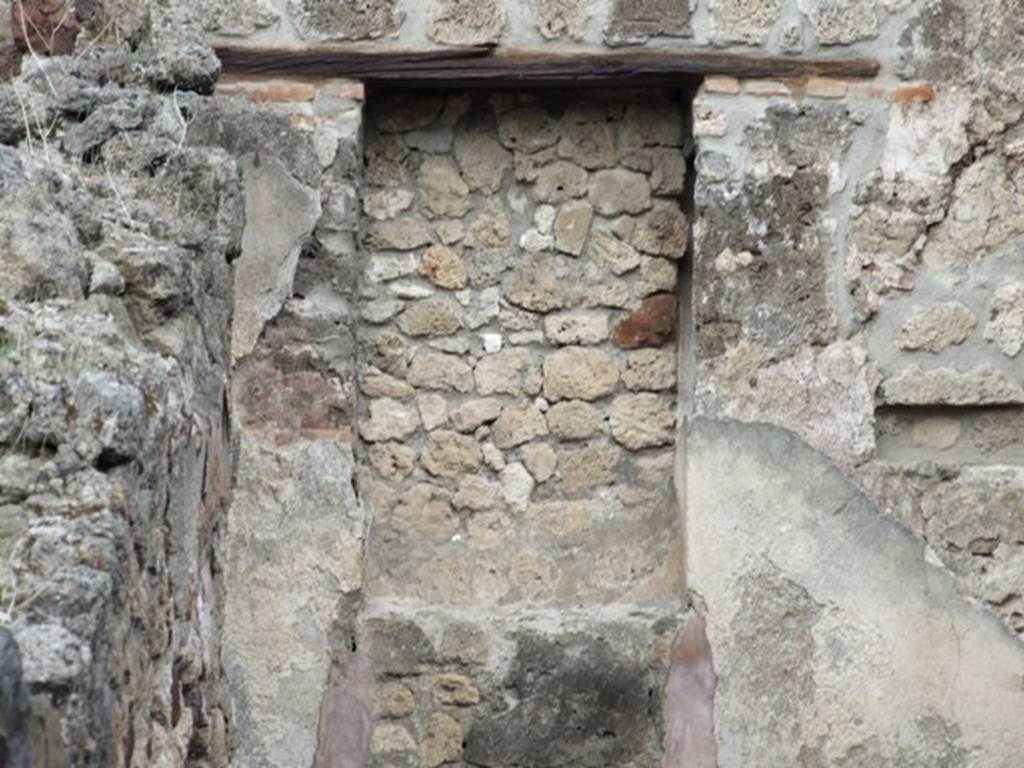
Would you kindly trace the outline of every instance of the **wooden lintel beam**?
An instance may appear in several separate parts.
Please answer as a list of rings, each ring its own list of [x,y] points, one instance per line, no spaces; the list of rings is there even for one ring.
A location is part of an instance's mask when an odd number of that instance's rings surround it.
[[[275,76],[340,77],[360,80],[369,84],[432,87],[470,86],[487,87],[514,85],[682,85],[707,75],[781,79],[821,76],[849,78],[874,77],[881,66],[873,59],[814,59],[799,57],[760,57],[713,52],[639,51],[599,53],[578,53],[482,48],[407,50],[321,46],[290,48],[223,46],[216,49],[227,74]]]

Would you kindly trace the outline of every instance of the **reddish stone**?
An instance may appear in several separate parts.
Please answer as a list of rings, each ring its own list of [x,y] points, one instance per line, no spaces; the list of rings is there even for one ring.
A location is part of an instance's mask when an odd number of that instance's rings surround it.
[[[66,55],[73,52],[76,39],[80,31],[80,25],[74,10],[63,0],[16,0],[12,5],[12,27],[15,46],[22,51],[31,50],[38,54],[57,55]]]
[[[314,768],[361,768],[367,764],[368,752],[372,722],[369,703],[372,678],[369,660],[363,654],[351,653],[332,666],[321,704],[318,728],[318,744],[313,763]]]
[[[928,102],[932,101],[935,95],[934,88],[929,84],[923,83],[900,86],[894,89],[891,94],[890,99],[896,103]]]
[[[713,668],[712,652],[706,633],[705,619],[695,615],[688,621],[673,643],[671,665],[664,693],[663,712],[663,728],[664,768],[715,768],[717,764],[717,745],[714,735],[714,696],[717,679]]]
[[[352,435],[352,415],[354,408],[354,394],[346,384],[331,375],[315,369],[312,365],[304,370],[286,370],[280,359],[263,358],[253,361],[236,372],[238,420],[248,428],[278,432],[292,440],[314,433],[318,435],[333,434],[341,439]]]
[[[611,336],[612,342],[623,349],[634,349],[644,347],[660,347],[674,339],[678,320],[676,295],[672,294],[656,294],[645,299],[639,308],[629,314],[614,327]]]

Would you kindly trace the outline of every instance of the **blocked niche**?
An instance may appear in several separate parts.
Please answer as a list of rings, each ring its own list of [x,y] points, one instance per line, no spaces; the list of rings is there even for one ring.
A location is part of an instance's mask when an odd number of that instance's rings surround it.
[[[427,766],[460,759],[475,765],[640,765],[661,747],[661,692],[673,638],[685,614],[683,533],[672,480],[676,444],[678,285],[689,237],[685,209],[688,95],[661,91],[387,92],[370,96],[366,126],[359,312],[359,490],[371,512],[360,645],[374,667],[381,738],[371,744],[376,760],[411,749]],[[508,707],[509,690],[523,706]]]

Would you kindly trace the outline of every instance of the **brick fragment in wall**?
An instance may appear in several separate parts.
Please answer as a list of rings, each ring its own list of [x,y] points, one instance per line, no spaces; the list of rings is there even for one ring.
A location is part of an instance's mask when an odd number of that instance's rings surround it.
[[[625,349],[634,349],[644,347],[661,347],[675,338],[678,321],[677,297],[673,294],[658,294],[645,299],[638,309],[629,313],[612,329],[611,338],[616,345]]]
[[[22,52],[33,51],[38,54],[55,55],[69,55],[74,49],[75,41],[81,29],[74,7],[64,0],[20,0],[11,5],[11,26],[15,47]]]

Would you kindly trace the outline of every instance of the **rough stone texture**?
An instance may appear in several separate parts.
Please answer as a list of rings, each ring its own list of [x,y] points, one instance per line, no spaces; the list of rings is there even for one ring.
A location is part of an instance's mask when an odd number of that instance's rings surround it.
[[[566,347],[547,357],[544,364],[544,396],[551,400],[570,399],[595,400],[613,392],[619,380],[619,372],[614,359],[606,351],[579,347]]]
[[[660,347],[675,338],[678,321],[678,311],[676,297],[670,294],[659,294],[645,299],[638,309],[624,317],[612,330],[611,338],[616,345],[625,349],[634,349],[642,347]]]
[[[433,0],[430,20],[427,33],[434,42],[450,45],[481,45],[498,43],[505,25],[505,10],[502,0]]]
[[[308,725],[316,721],[321,702],[319,696],[297,695],[299,691],[316,691],[325,687],[332,658],[332,634],[339,617],[339,606],[357,594],[362,586],[361,556],[366,526],[364,514],[353,493],[351,448],[326,440],[303,440],[279,447],[269,445],[257,435],[242,433],[238,467],[238,491],[231,506],[231,532],[227,552],[224,664],[231,681],[236,727],[244,737],[236,741],[235,759],[254,766],[310,763],[317,746],[317,733]],[[269,668],[276,670],[273,676],[260,671]]]
[[[158,96],[138,87],[148,72],[185,73],[161,68],[151,41],[130,56],[132,72],[119,69],[126,53],[96,45],[88,58],[47,61],[47,79],[23,77],[12,84],[40,123],[17,136],[22,148],[0,146],[0,245],[4,262],[0,309],[0,508],[7,565],[0,574],[5,624],[0,662],[0,704],[5,765],[226,764],[225,707],[219,649],[223,605],[219,562],[231,473],[225,402],[231,284],[228,262],[240,249],[243,212],[239,170],[235,160],[222,150],[184,143],[173,96]],[[90,149],[84,158],[65,155],[73,130]],[[179,105],[199,97],[178,95]]]
[[[1011,380],[991,366],[982,365],[965,370],[942,367],[924,370],[917,367],[910,367],[882,383],[881,396],[886,403],[906,405],[942,404],[955,405],[994,405],[1012,403],[1017,404],[1024,403],[1024,389],[1015,381]]]
[[[989,614],[962,601],[949,573],[926,561],[923,542],[882,517],[870,502],[817,454],[777,428],[702,419],[690,424],[685,471],[691,514],[688,527],[691,585],[704,599],[718,685],[714,701],[718,765],[797,764],[810,759],[821,765],[840,765],[851,760],[896,761],[902,764],[1003,764],[1016,758],[1024,692],[1017,685],[1024,663],[1019,644]],[[765,713],[772,725],[762,730],[748,727],[751,696],[767,696]],[[883,694],[887,706],[880,707],[862,695],[868,681]],[[713,480],[722,466],[730,467],[730,483]],[[785,525],[787,536],[765,536],[763,531]],[[740,519],[758,519],[758,526],[737,525]],[[957,650],[966,646],[978,651],[967,656]]]
[[[589,187],[588,196],[596,211],[605,216],[612,216],[624,213],[638,214],[650,207],[650,188],[647,178],[642,174],[622,169],[601,170],[595,173]]]
[[[376,765],[482,764],[565,765],[578,758],[593,765],[656,759],[660,706],[657,695],[667,653],[651,662],[653,636],[670,636],[680,623],[682,547],[667,468],[643,472],[632,464],[673,440],[675,394],[674,356],[663,341],[648,337],[650,360],[634,359],[610,342],[610,327],[640,310],[647,295],[631,231],[615,225],[623,209],[643,213],[656,203],[681,209],[678,195],[654,191],[652,166],[620,168],[620,151],[646,147],[637,122],[656,126],[650,141],[682,156],[682,133],[663,127],[681,114],[674,101],[649,94],[653,108],[637,119],[629,95],[611,95],[602,107],[562,93],[534,94],[451,93],[434,102],[397,94],[369,108],[374,120],[366,140],[366,158],[394,157],[390,173],[371,176],[365,194],[360,295],[376,311],[362,323],[359,433],[364,440],[358,488],[374,522],[366,543],[365,596],[355,642],[373,665],[377,705],[368,749]],[[443,638],[466,618],[483,623],[486,641],[522,652],[458,664],[440,657]],[[379,226],[415,222],[418,244],[399,254]],[[579,620],[564,615],[520,637],[532,614],[559,609],[582,611]],[[603,210],[585,199],[593,172],[612,174],[596,198],[615,197]],[[629,629],[597,623],[594,611],[617,616],[636,610],[644,616]],[[644,195],[639,205],[614,187],[618,170]],[[388,617],[391,639],[367,634],[370,616]],[[499,703],[514,688],[521,704],[513,714],[503,713]],[[619,288],[614,307],[594,299],[610,283]],[[449,130],[452,141],[428,142],[422,137]],[[628,368],[632,387],[658,391],[632,395],[622,376]],[[597,232],[604,240],[598,250],[587,246]],[[509,663],[537,670],[513,674]],[[649,230],[650,247],[664,249]]]
[[[19,169],[1,160],[0,410],[15,414],[0,424],[0,581],[21,590],[12,610],[33,726],[58,765],[168,765],[204,768],[249,765],[600,765],[1001,766],[1017,759],[1022,585],[1020,285],[1024,227],[1019,3],[909,0],[683,1],[357,3],[80,0],[73,5],[82,29],[74,59],[3,58],[12,30],[0,20],[0,68],[25,74],[0,90],[0,144],[18,144]],[[224,83],[206,100],[221,67],[202,37],[203,28],[258,46],[385,36],[391,48],[500,43],[588,52],[623,43],[682,53],[742,44],[749,54],[879,58],[877,80],[707,78],[689,116],[672,95],[635,91],[408,93],[370,90],[366,148],[361,147],[362,88],[344,83]],[[547,397],[544,372],[559,344],[604,353],[610,388],[588,401]],[[297,237],[274,245],[235,310],[252,344],[229,371],[228,289],[297,207],[305,218]],[[244,504],[224,537],[223,500],[233,475],[231,444],[266,464],[237,474],[257,513],[302,510],[259,528],[258,548],[230,538],[252,532]],[[220,581],[251,560],[253,597],[269,594],[221,645]],[[616,347],[614,328],[642,337],[643,300],[666,302],[654,347]],[[277,201],[251,216],[244,244],[237,167],[275,182],[245,189]],[[676,412],[685,418],[689,476],[670,485]],[[360,532],[364,514],[374,522],[365,544],[324,553],[323,545]],[[684,609],[684,521],[695,614]],[[707,416],[784,427],[730,425],[708,439]],[[227,591],[229,613],[249,601],[249,582]],[[575,388],[589,369],[570,360],[559,374]],[[359,507],[346,481],[352,440]],[[866,491],[874,506],[837,480],[840,471]]]
[[[711,11],[714,27],[713,39],[717,44],[740,43],[757,45],[766,43],[774,25],[781,19],[782,3],[778,0],[715,0],[712,4]]]
[[[564,36],[576,41],[583,39],[589,17],[587,0],[536,0],[534,6],[537,19],[537,28],[545,39],[558,39]]]
[[[25,684],[20,652],[16,640],[7,627],[0,629],[0,755],[4,760],[4,764],[13,768],[28,768],[30,758],[28,721],[30,712],[30,702],[27,688]]]
[[[10,23],[15,46],[22,51],[32,50],[38,54],[59,55],[67,55],[73,52],[75,41],[81,28],[74,8],[69,6],[62,0],[37,0],[28,3],[23,0],[11,5],[10,12],[11,16]]]
[[[624,395],[614,399],[609,412],[609,423],[611,432],[615,440],[627,448],[634,450],[659,445],[671,444],[674,440],[675,416],[672,411],[670,402],[649,393],[633,395]]]
[[[800,4],[813,25],[818,42],[824,45],[848,44],[878,36],[879,24],[876,0],[805,0]]]
[[[610,45],[616,46],[643,43],[652,37],[669,36],[688,36],[691,32],[689,21],[690,8],[688,3],[675,0],[613,0],[610,17],[604,31],[604,39]]]
[[[292,293],[294,276],[300,254],[309,241],[320,214],[319,200],[314,192],[292,177],[285,166],[275,158],[244,157],[241,161],[246,197],[245,215],[248,222],[243,238],[241,258],[236,262],[234,270],[234,291],[238,308],[232,324],[232,361],[236,361],[251,352],[266,323],[276,317]]]
[[[849,147],[850,124],[842,107],[772,105],[744,128],[744,139],[759,164],[752,158],[749,170],[737,171],[738,178],[697,175],[695,238],[700,244],[695,261],[695,310],[697,358],[717,357],[743,339],[774,353],[790,353],[804,343],[825,344],[835,336],[835,310],[829,305],[827,257],[829,238],[821,210],[830,195],[828,166]],[[747,254],[748,258],[721,258],[728,249],[730,254]]]
[[[323,3],[316,0],[288,0],[288,10],[290,19],[305,40],[359,40],[377,38],[397,31],[404,17],[395,0],[373,0],[363,3]]]
[[[903,350],[922,350],[937,353],[953,345],[964,343],[978,322],[970,309],[960,302],[949,302],[924,308],[915,308],[894,341]]]
[[[984,337],[988,341],[997,345],[1007,357],[1016,357],[1024,346],[1024,283],[1016,282],[1002,284],[994,293],[991,309],[991,317],[985,327]]]

